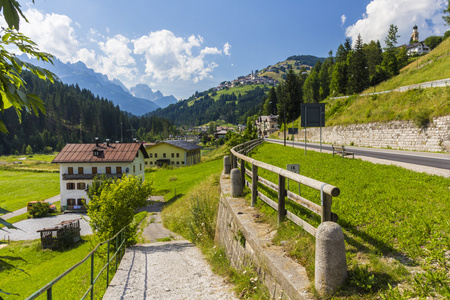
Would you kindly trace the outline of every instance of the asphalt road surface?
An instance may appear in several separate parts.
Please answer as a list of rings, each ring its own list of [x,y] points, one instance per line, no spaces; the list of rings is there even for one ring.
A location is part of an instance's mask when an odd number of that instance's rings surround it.
[[[450,154],[419,152],[396,150],[384,149],[366,148],[346,146],[346,150],[354,153],[356,157],[368,157],[392,161],[424,166],[442,169],[450,171]],[[307,143],[307,150],[313,150],[320,149],[320,144],[312,143]],[[265,141],[276,143],[283,144],[284,140],[270,139],[265,139]],[[322,144],[322,149],[326,151],[332,151],[331,145],[327,144]],[[304,148],[304,142],[294,142],[295,147]],[[293,141],[286,141],[287,146],[293,146]]]

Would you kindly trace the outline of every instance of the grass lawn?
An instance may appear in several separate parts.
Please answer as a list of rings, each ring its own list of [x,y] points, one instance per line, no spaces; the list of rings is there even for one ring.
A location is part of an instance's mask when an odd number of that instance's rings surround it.
[[[175,189],[178,196],[186,193],[190,188],[210,175],[214,173],[220,173],[223,167],[223,160],[218,159],[207,161],[191,166],[169,169],[150,169],[151,171],[146,171],[146,180],[153,180],[153,195],[166,195],[166,201],[175,195]]]
[[[36,172],[16,171],[0,170],[0,214],[4,214],[8,212],[13,211],[25,207],[29,201],[35,201],[44,200],[59,194],[59,173]]]
[[[9,293],[16,294],[15,296],[7,296],[13,299],[23,299],[29,296],[75,264],[82,260],[94,247],[91,243],[91,237],[83,237],[83,242],[70,249],[59,251],[43,250],[41,249],[39,240],[31,241],[13,242],[4,248],[0,249],[0,286],[2,290]],[[87,261],[55,285],[53,289],[53,299],[80,299],[89,286],[90,280],[90,261]],[[94,293],[96,299],[100,299],[104,293],[106,284],[105,281],[106,275],[102,275],[99,283],[95,285]],[[95,258],[95,272],[97,274],[102,266],[103,258],[97,255]]]
[[[378,165],[356,159],[344,159],[327,154],[309,151],[305,157],[303,150],[266,143],[255,149],[251,156],[258,160],[284,168],[291,163],[300,163],[300,174],[340,187],[341,194],[333,199],[332,211],[337,214],[346,239],[347,261],[349,265],[349,276],[348,285],[338,296],[352,298],[366,297],[371,298],[383,293],[391,297],[399,293],[399,287],[404,290],[404,297],[428,297],[437,294],[450,297],[450,280],[448,276],[450,267],[450,224],[448,220],[450,213],[450,179],[411,171],[396,166]],[[286,224],[286,230],[278,240],[290,240],[290,254],[309,266],[309,273],[313,272],[314,264],[314,256],[300,251],[300,241],[314,243],[313,239],[305,239],[298,235],[300,229]],[[302,195],[320,205],[320,196],[318,192],[302,187]],[[259,175],[277,183],[277,176],[260,170]],[[308,217],[309,214],[289,203],[299,214]],[[298,189],[297,184],[291,184],[290,189],[297,193]],[[310,222],[317,226],[319,218],[310,218]],[[313,244],[310,251],[314,249]]]
[[[21,170],[27,170],[53,172],[59,172],[59,164],[52,164],[51,161],[56,157],[56,152],[51,154],[44,154],[22,155],[16,155],[0,156],[0,165],[1,169],[10,170],[8,169]]]

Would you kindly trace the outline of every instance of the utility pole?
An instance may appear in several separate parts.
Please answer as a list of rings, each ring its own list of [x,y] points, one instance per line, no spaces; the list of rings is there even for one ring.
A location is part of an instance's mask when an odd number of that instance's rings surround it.
[[[131,135],[133,141],[134,138],[134,131],[135,131],[137,130],[133,128],[132,125],[131,123],[131,129],[126,131],[131,131]]]

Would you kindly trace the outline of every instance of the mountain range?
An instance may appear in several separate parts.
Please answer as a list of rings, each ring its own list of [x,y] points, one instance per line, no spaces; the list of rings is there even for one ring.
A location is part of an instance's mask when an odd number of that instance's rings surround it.
[[[82,89],[90,90],[95,95],[110,100],[122,110],[133,114],[139,116],[155,110],[159,108],[164,108],[171,104],[177,103],[177,99],[173,96],[165,96],[159,91],[153,92],[151,88],[144,84],[139,84],[129,90],[118,79],[109,80],[106,75],[96,72],[92,69],[88,68],[83,62],[69,63],[64,63],[58,59],[53,59],[53,65],[32,59],[30,59],[25,55],[20,55],[19,59],[47,69],[56,74],[63,83],[70,85],[77,85]]]

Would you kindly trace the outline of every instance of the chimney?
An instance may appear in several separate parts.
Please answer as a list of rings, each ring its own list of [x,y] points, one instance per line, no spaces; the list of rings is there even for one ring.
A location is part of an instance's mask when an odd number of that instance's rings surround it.
[[[108,148],[109,146],[109,141],[111,140],[107,139],[106,140],[106,144]]]
[[[95,137],[95,141],[97,148],[99,145],[99,138],[97,137]]]

